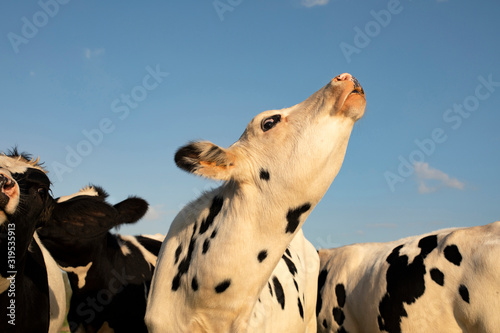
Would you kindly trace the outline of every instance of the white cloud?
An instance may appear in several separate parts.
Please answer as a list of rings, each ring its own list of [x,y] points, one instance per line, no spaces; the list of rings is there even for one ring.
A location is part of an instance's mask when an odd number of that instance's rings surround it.
[[[419,193],[423,194],[435,192],[443,187],[454,188],[460,190],[464,190],[465,184],[457,179],[451,177],[442,171],[437,169],[431,168],[428,163],[420,162],[416,162],[414,165],[415,170],[415,174],[417,178],[418,188]]]
[[[301,0],[301,4],[304,6],[309,8],[315,6],[322,6],[328,4],[330,0]]]
[[[85,48],[84,50],[84,54],[85,58],[89,59],[94,58],[101,55],[105,52],[104,48],[93,49]]]

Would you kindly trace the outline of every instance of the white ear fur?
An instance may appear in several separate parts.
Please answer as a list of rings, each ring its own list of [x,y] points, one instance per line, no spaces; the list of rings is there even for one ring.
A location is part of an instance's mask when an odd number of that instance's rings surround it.
[[[192,142],[178,150],[175,156],[175,162],[178,167],[188,172],[208,178],[219,180],[230,180],[236,157],[227,150],[207,141],[201,141],[199,142]]]

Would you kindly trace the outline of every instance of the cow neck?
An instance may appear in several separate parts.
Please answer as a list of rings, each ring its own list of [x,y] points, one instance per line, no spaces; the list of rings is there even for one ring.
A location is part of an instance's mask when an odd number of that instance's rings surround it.
[[[207,305],[210,309],[203,314],[194,314],[204,317],[202,321],[214,331],[231,331],[245,327],[260,293],[269,279],[274,269],[291,241],[300,228],[316,202],[298,202],[293,206],[283,205],[284,201],[272,196],[265,196],[258,188],[241,186],[230,182],[215,190],[206,194],[183,209],[176,219],[181,218],[184,231],[180,243],[189,245],[188,255],[180,256],[179,273],[184,259],[191,263],[186,275],[187,279],[182,282],[182,274],[177,274],[172,281],[172,289],[178,288],[182,283],[191,285],[191,291],[188,287],[189,298],[198,296],[196,303],[198,309],[199,302],[203,303],[203,288],[212,298],[215,290],[216,304]],[[175,231],[177,223],[174,219],[172,234],[179,234]]]

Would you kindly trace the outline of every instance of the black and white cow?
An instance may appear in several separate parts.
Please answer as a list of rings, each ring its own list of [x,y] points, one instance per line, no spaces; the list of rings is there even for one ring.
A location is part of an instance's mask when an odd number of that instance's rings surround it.
[[[147,202],[137,197],[131,197],[115,205],[106,202],[107,195],[101,188],[92,186],[83,189],[79,192],[69,196],[58,198],[57,203],[58,208],[47,225],[39,231],[40,238],[62,269],[67,272],[72,289],[72,294],[68,319],[72,332],[93,332],[110,330],[116,332],[147,332],[144,322],[146,299],[156,260],[164,236],[125,236],[109,233],[110,229],[125,223],[135,223],[146,213],[148,206]]]
[[[62,273],[47,251],[41,244],[35,231],[47,222],[54,207],[54,200],[50,195],[50,182],[45,171],[37,161],[25,154],[21,154],[14,150],[7,154],[0,154],[0,306],[1,310],[0,325],[0,332],[58,332],[63,323],[66,310],[66,302],[64,285]]]
[[[146,314],[146,323],[150,332],[315,332],[316,322],[314,314],[317,282],[307,281],[309,262],[302,262],[303,268],[298,273],[286,258],[296,260],[298,252],[304,261],[310,256],[316,257],[310,268],[317,277],[317,254],[303,237],[300,230],[304,221],[325,193],[340,169],[354,123],[363,115],[366,102],[363,91],[357,80],[349,74],[343,74],[334,78],[324,87],[301,103],[289,108],[263,112],[252,120],[239,140],[226,150],[209,142],[193,142],[177,151],[175,161],[180,168],[194,174],[223,181],[221,186],[205,194],[185,207],[175,218],[161,249],[152,283]],[[293,290],[293,297],[285,296],[285,290]],[[292,245],[296,251],[285,252]],[[285,266],[276,267],[281,259]],[[291,315],[281,316],[284,310]]]
[[[401,332],[490,332],[500,332],[500,221],[483,226],[447,229],[386,243],[366,243],[319,251],[321,265],[318,288],[318,332],[388,332],[392,333]]]

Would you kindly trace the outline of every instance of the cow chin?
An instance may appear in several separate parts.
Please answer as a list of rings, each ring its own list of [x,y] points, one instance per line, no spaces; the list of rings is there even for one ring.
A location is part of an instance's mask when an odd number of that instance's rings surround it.
[[[341,112],[345,117],[353,119],[355,121],[359,120],[364,114],[366,102],[365,98],[361,95],[356,93],[351,93],[347,98],[341,110]]]
[[[19,202],[19,194],[18,196],[19,191],[16,183],[16,187],[14,191],[14,195],[11,197],[2,192],[0,194],[4,196],[5,200],[7,203],[4,202],[3,208],[0,209],[0,226],[8,220],[8,215],[13,215],[15,212],[18,206]]]

